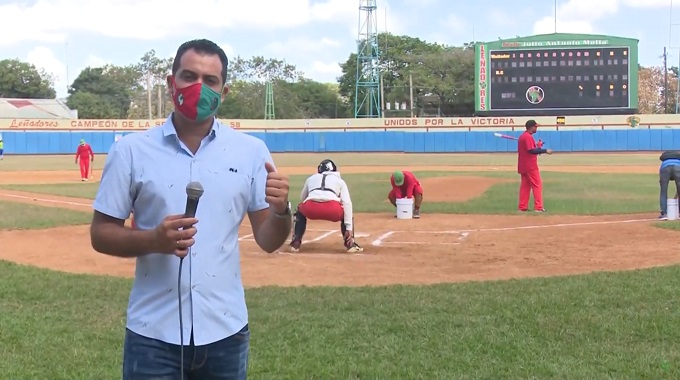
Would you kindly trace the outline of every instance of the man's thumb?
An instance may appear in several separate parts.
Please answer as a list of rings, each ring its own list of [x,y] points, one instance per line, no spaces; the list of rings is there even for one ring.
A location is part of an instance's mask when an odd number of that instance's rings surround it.
[[[265,164],[265,168],[267,172],[267,173],[271,173],[276,172],[276,169],[272,163],[266,162]]]

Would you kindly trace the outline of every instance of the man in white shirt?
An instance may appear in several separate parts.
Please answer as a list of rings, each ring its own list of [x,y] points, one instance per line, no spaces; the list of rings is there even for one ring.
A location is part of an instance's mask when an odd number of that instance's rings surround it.
[[[341,222],[341,230],[344,241],[344,245],[348,253],[356,253],[364,251],[354,240],[353,212],[351,199],[347,185],[340,175],[335,164],[332,160],[326,159],[321,162],[317,168],[317,173],[309,177],[304,184],[301,194],[302,203],[298,207],[294,215],[294,228],[293,237],[289,248],[291,252],[298,252],[302,243],[302,238],[306,229],[307,219],[316,220],[323,220],[333,222]]]

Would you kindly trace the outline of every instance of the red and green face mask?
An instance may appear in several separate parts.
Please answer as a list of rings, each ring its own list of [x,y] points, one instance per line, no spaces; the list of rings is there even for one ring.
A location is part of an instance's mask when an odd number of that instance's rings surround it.
[[[196,83],[183,88],[179,88],[173,83],[175,87],[173,95],[173,100],[176,110],[190,120],[202,121],[207,119],[215,114],[221,103],[221,94],[215,91],[203,83]]]

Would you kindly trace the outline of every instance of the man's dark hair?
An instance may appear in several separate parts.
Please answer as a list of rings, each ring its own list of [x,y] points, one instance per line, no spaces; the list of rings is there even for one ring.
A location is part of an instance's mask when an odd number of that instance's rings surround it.
[[[206,39],[198,39],[184,42],[178,49],[172,65],[172,74],[175,75],[179,69],[181,58],[186,51],[193,50],[198,53],[210,55],[218,55],[222,64],[221,79],[222,77],[222,84],[225,85],[228,71],[228,59],[224,51],[218,45],[211,41]]]

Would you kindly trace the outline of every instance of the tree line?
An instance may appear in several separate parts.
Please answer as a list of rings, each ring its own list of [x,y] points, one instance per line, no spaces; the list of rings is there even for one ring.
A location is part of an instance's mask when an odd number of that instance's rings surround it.
[[[454,46],[432,43],[414,37],[381,33],[378,38],[383,101],[390,106],[384,110],[384,117],[411,117],[411,98],[415,116],[472,116],[474,112],[474,42]],[[309,78],[293,64],[280,59],[255,56],[250,58],[230,57],[228,83],[231,91],[218,111],[218,117],[230,119],[264,119],[268,112],[265,108],[266,82],[272,83],[274,114],[276,119],[354,118],[355,84],[357,69],[356,53],[352,53],[340,64],[342,72],[335,83],[320,83]],[[153,49],[142,56],[138,62],[125,66],[108,65],[85,68],[69,86],[66,102],[71,109],[77,109],[80,119],[142,119],[165,118],[172,108],[165,77],[170,73],[173,57],[159,57]],[[0,60],[0,98],[56,98],[53,76],[29,63],[14,59]],[[665,72],[662,67],[639,67],[639,113],[675,113],[678,69],[674,67]]]

